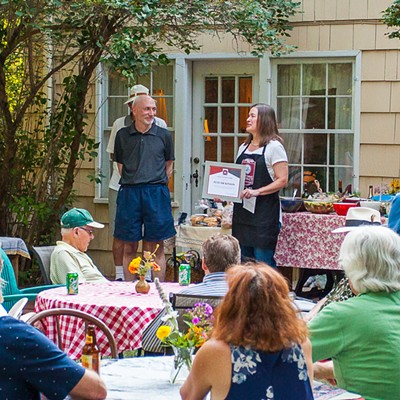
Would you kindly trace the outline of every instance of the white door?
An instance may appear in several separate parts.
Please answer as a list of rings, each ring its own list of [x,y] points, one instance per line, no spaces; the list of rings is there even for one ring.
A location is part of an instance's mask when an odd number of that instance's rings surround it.
[[[195,62],[193,68],[193,118],[191,172],[192,213],[199,212],[195,207],[196,203],[201,199],[202,193],[204,166],[204,161],[234,162],[238,147],[244,141],[247,136],[245,132],[247,115],[250,107],[258,98],[258,60],[225,60],[223,61],[207,61]]]

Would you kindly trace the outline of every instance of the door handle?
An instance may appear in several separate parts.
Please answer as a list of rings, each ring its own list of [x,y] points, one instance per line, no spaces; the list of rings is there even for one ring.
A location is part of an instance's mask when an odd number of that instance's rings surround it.
[[[197,168],[196,171],[192,174],[191,178],[194,178],[195,180],[195,186],[198,187],[198,180],[199,176]]]

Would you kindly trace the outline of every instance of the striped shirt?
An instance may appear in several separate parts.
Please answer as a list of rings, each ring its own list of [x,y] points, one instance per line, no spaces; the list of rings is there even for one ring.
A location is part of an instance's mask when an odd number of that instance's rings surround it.
[[[228,290],[228,286],[226,280],[226,276],[225,272],[217,272],[213,273],[210,273],[204,276],[202,283],[191,285],[178,293],[182,294],[199,295],[220,296],[224,296]]]

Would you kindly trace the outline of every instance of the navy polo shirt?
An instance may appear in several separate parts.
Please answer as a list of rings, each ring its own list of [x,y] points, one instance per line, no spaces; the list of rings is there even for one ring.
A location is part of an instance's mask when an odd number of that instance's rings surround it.
[[[42,333],[32,326],[8,316],[0,317],[0,341],[2,348],[0,360],[0,400],[40,400],[40,393],[44,394],[48,400],[63,400],[84,376],[85,369],[72,360]]]
[[[160,127],[154,123],[148,132],[144,133],[137,131],[134,124],[122,128],[117,132],[114,151],[114,161],[123,165],[120,183],[122,185],[155,184],[168,184],[168,179],[166,169],[166,162],[174,159],[174,149],[171,135],[168,130]]]

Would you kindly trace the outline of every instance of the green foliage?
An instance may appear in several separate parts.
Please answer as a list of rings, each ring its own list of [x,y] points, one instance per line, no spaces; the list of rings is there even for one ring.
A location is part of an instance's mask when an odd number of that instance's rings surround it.
[[[384,22],[388,27],[397,28],[388,33],[389,38],[400,38],[400,0],[396,0],[384,11],[383,16],[383,20]]]
[[[95,78],[96,68],[101,61],[107,62],[128,79],[147,73],[153,65],[169,63],[165,53],[166,45],[188,53],[199,50],[197,39],[200,33],[231,34],[235,41],[243,39],[251,44],[253,54],[260,56],[269,51],[276,55],[292,50],[284,42],[291,28],[287,20],[295,13],[299,3],[294,1],[274,0],[136,0],[77,0],[73,1],[51,0],[0,0],[0,170],[0,235],[20,235],[30,244],[54,242],[54,233],[58,228],[59,217],[74,198],[73,186],[77,170],[83,161],[91,161],[95,156],[99,145],[89,133],[86,111],[88,92]],[[101,174],[89,174],[89,179],[97,182],[102,178]]]

